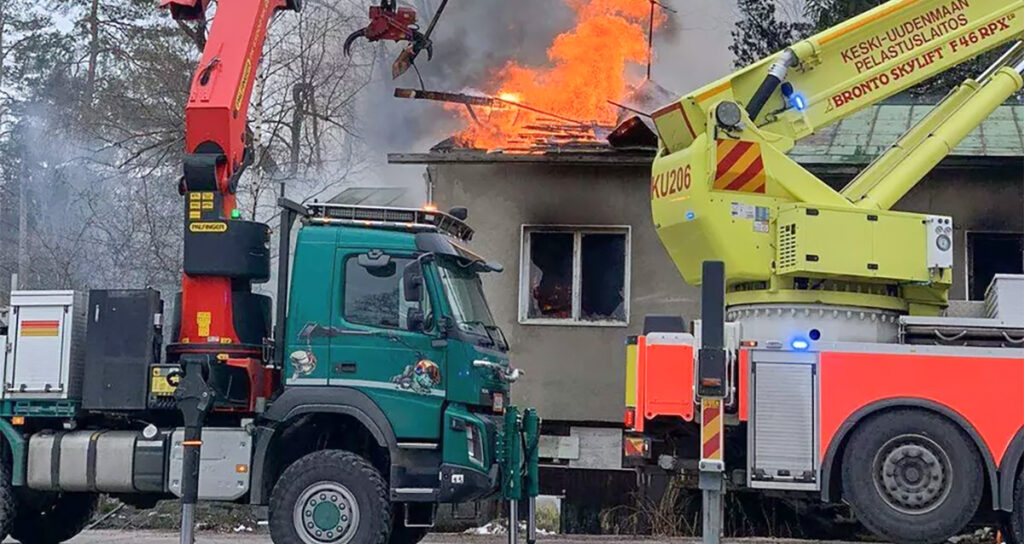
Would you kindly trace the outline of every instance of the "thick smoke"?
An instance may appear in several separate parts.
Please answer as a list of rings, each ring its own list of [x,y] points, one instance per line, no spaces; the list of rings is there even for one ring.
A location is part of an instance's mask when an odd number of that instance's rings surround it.
[[[509,61],[514,59],[526,64],[540,64],[546,62],[546,51],[555,36],[571,27],[575,16],[563,0],[519,0],[511,1],[451,0],[434,36],[435,51],[433,61],[427,62],[425,55],[417,62],[426,88],[433,90],[471,91],[480,88]],[[409,151],[423,151],[457,130],[460,125],[458,118],[437,104],[395,99],[392,94],[395,87],[419,87],[419,82],[413,70],[392,83],[389,66],[400,49],[391,43],[381,46],[378,52],[378,70],[365,98],[364,111],[364,137],[381,150],[398,152]],[[421,15],[424,28],[440,3],[440,0],[419,0],[414,4]]]

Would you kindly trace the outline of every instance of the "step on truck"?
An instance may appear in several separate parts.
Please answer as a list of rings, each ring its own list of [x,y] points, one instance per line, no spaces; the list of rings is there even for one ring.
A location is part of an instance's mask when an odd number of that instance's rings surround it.
[[[1008,541],[1024,542],[1024,314],[1024,279],[997,275],[985,303],[950,305],[955,240],[964,238],[951,216],[893,211],[892,207],[1024,84],[1024,2],[1017,0],[892,0],[690,93],[651,114],[659,142],[650,186],[653,223],[663,244],[687,283],[704,286],[708,262],[720,269],[725,326],[712,342],[680,318],[652,318],[628,347],[624,456],[645,476],[673,476],[697,484],[709,473],[724,473],[727,487],[801,503],[848,504],[861,523],[886,541],[914,543],[942,542],[975,522],[1002,524]],[[818,178],[786,155],[798,141],[817,136],[822,129],[996,48],[1005,48],[988,69],[960,84],[846,186]],[[966,193],[962,198],[985,199],[992,195]]]
[[[496,496],[523,498],[537,487],[526,482],[519,468],[536,466],[537,416],[510,406],[509,388],[519,375],[509,364],[508,344],[491,317],[479,276],[501,270],[466,248],[473,232],[463,221],[466,212],[285,203],[278,259],[289,262],[290,222],[299,219],[291,267],[281,266],[279,325],[272,337],[269,300],[259,294],[233,319],[240,336],[231,340],[253,348],[251,357],[234,356],[225,337],[171,344],[200,360],[214,400],[202,431],[198,499],[254,505],[266,515],[274,543],[414,543],[432,526],[438,504],[465,503]],[[188,445],[175,393],[183,378],[181,365],[164,355],[163,336],[177,337],[184,326],[176,317],[165,322],[160,294],[152,290],[95,290],[85,293],[70,291],[13,291],[0,338],[0,415],[3,455],[0,465],[0,532],[27,543],[65,541],[79,532],[93,515],[101,492],[140,508],[183,495],[183,456]],[[251,280],[266,279],[270,257],[265,249],[244,261]],[[228,246],[212,260],[229,266],[243,257]],[[231,236],[241,221],[233,220],[216,236]],[[247,247],[264,247],[263,228]]]

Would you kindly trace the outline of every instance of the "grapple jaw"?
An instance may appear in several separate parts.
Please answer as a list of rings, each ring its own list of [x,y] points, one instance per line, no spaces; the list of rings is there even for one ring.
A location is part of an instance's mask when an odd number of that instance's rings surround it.
[[[199,20],[205,18],[205,12],[210,0],[160,0],[160,8],[169,9],[174,20]]]

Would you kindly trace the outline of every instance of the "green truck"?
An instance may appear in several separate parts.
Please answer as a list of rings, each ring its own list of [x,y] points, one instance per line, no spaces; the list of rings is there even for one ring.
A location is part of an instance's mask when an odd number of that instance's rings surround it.
[[[493,497],[522,500],[536,495],[537,414],[510,406],[510,386],[521,374],[509,364],[509,345],[493,319],[482,291],[481,275],[502,271],[466,247],[473,235],[464,210],[398,209],[282,201],[277,287],[280,304],[273,320],[268,303],[234,305],[250,313],[242,330],[254,329],[264,342],[258,366],[219,352],[212,338],[196,352],[209,359],[204,375],[217,399],[202,431],[198,499],[255,505],[267,518],[276,544],[414,543],[433,525],[437,504],[470,502]],[[1,426],[4,454],[0,472],[0,532],[28,543],[57,543],[75,536],[90,518],[102,492],[141,507],[183,494],[183,454],[189,446],[176,393],[182,388],[180,365],[164,360],[163,303],[153,290],[96,290],[85,293],[69,291],[14,291],[0,339],[4,379]],[[171,337],[181,326],[170,319]],[[225,221],[231,230],[243,221]]]

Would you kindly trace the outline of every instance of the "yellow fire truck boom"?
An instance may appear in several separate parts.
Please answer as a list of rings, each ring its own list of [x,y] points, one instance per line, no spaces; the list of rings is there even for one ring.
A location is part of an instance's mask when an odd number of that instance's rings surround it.
[[[651,191],[653,218],[660,237],[687,282],[701,284],[701,262],[720,259],[726,263],[728,304],[820,304],[861,307],[933,315],[947,306],[952,264],[952,219],[889,210],[994,110],[1024,86],[1024,0],[893,0],[702,88],[653,113],[661,144],[654,164]],[[987,72],[955,88],[939,105],[843,190],[838,192],[785,155],[800,139],[998,46],[1017,41]]]

